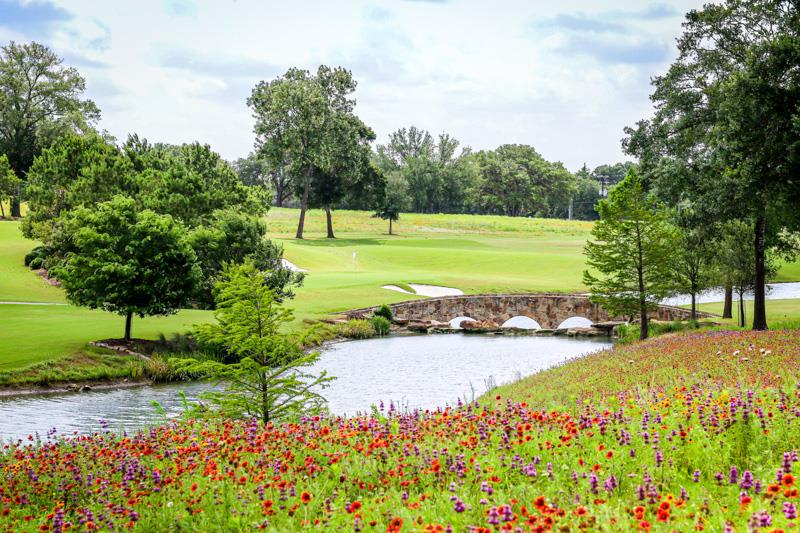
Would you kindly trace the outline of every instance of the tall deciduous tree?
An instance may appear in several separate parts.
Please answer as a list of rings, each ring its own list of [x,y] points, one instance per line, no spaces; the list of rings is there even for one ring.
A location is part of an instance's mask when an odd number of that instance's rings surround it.
[[[600,218],[591,231],[593,240],[588,241],[584,251],[590,269],[584,272],[584,282],[592,292],[591,301],[600,304],[612,313],[630,317],[638,315],[640,320],[640,339],[648,337],[648,314],[673,288],[672,260],[676,239],[675,229],[668,223],[668,215],[661,205],[646,193],[641,179],[635,171],[631,169],[625,179],[610,192],[608,198],[598,203]]]
[[[286,164],[294,177],[301,208],[296,237],[302,239],[306,212],[310,204],[315,169],[332,172],[332,160],[336,159],[337,142],[341,141],[339,134],[343,125],[357,119],[353,113],[355,101],[351,96],[357,85],[349,71],[342,68],[332,68],[322,65],[314,75],[305,70],[293,68],[274,80],[257,84],[247,102],[255,116],[256,149],[262,153],[276,166]]]
[[[724,271],[727,283],[731,285],[733,291],[738,297],[738,323],[740,327],[745,327],[746,320],[744,300],[746,293],[754,289],[756,283],[755,256],[752,252],[752,242],[750,238],[753,233],[753,221],[733,220],[721,225],[718,252],[718,260],[720,268]],[[766,255],[765,262],[767,276],[774,276],[777,272],[777,265],[771,253]]]
[[[753,329],[766,329],[765,284],[767,279],[766,250],[784,227],[800,228],[800,216],[796,207],[800,194],[798,145],[800,114],[800,77],[796,74],[800,59],[800,17],[797,3],[789,0],[727,0],[689,13],[678,41],[679,56],[665,75],[654,79],[656,112],[653,120],[640,122],[635,129],[628,129],[627,150],[640,158],[648,180],[655,188],[680,202],[688,198],[710,218],[725,220],[754,220],[752,243],[755,275]]]
[[[380,178],[371,167],[372,150],[369,143],[375,139],[375,133],[353,114],[342,114],[331,120],[330,143],[324,166],[314,167],[311,185],[310,205],[324,209],[326,214],[327,238],[334,238],[332,210],[350,191],[356,190],[360,193],[369,194],[372,185],[368,183],[370,178]]]
[[[125,340],[131,340],[132,316],[169,315],[187,304],[194,293],[200,276],[195,254],[188,241],[185,229],[169,215],[159,215],[149,210],[139,211],[133,199],[117,195],[111,200],[89,208],[80,207],[70,212],[58,235],[60,240],[57,245],[64,257],[54,272],[65,288],[68,300],[77,305],[106,310],[125,316]]]
[[[18,177],[24,180],[36,155],[56,138],[66,132],[91,130],[90,124],[99,119],[99,110],[91,100],[83,99],[82,95],[85,90],[85,82],[76,69],[64,66],[61,58],[49,49],[38,43],[18,44],[13,41],[0,49],[0,153],[7,154],[12,169]],[[20,216],[19,195],[15,193],[12,204],[12,216]]]
[[[283,207],[292,197],[292,176],[286,169],[285,165],[275,167],[264,157],[256,152],[250,154],[245,158],[239,159],[233,164],[241,181],[249,186],[265,188],[273,193],[275,207]]]
[[[386,175],[399,171],[408,184],[408,193],[410,197],[410,210],[417,212],[449,213],[466,212],[469,208],[470,194],[474,188],[478,177],[476,167],[469,159],[471,151],[467,146],[459,150],[460,142],[449,134],[443,133],[436,138],[427,131],[413,127],[401,128],[389,135],[389,143],[377,147],[376,162]]]
[[[552,163],[545,160],[533,147],[525,145],[503,145],[493,151],[477,152],[475,156],[480,175],[477,200],[480,211],[511,216],[551,216],[560,209],[564,211],[575,191],[575,176],[570,173],[559,163]]]
[[[674,258],[674,270],[676,282],[676,286],[680,292],[689,294],[691,298],[691,319],[697,319],[697,297],[701,292],[718,284],[718,273],[716,267],[716,248],[721,244],[714,241],[706,228],[702,226],[692,226],[691,222],[682,226],[678,234]]]

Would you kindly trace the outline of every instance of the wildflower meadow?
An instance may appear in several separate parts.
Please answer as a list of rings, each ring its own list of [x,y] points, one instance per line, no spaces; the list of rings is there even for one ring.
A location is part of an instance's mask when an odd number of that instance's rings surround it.
[[[791,531],[797,529],[800,433],[800,388],[794,379],[800,355],[800,335],[797,331],[680,334],[594,354],[492,392],[478,402],[426,411],[397,412],[392,405],[378,406],[372,415],[349,418],[319,416],[281,425],[210,418],[176,421],[129,436],[108,432],[69,437],[52,434],[5,445],[0,460],[0,531],[80,531],[103,530],[175,531],[294,531],[306,528],[337,531]],[[575,391],[599,369],[606,369],[590,395],[559,403],[552,395],[565,393],[560,381],[572,375]],[[617,367],[638,369],[626,377],[611,372]],[[551,377],[556,390],[546,389]]]

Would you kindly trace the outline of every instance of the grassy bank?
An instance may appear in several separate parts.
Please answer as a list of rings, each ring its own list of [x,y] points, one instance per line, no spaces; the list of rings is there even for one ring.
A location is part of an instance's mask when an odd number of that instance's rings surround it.
[[[64,305],[59,306],[0,304],[0,371],[6,371],[65,356],[80,353],[89,341],[122,337],[124,318],[119,315]],[[139,338],[156,339],[162,333],[168,335],[174,332],[188,331],[194,325],[208,320],[211,315],[208,311],[185,310],[175,315],[164,317],[150,317],[143,319],[134,318],[134,335]]]
[[[338,239],[326,239],[324,212],[313,210],[308,213],[306,237],[302,242],[293,238],[297,219],[297,209],[272,209],[267,218],[270,236],[284,244],[286,258],[310,272],[304,285],[289,304],[295,312],[294,329],[303,328],[305,320],[315,320],[346,309],[395,302],[418,297],[382,289],[382,285],[417,283],[455,287],[469,293],[556,291],[570,292],[584,289],[580,281],[584,263],[582,250],[592,224],[584,222],[491,216],[404,214],[396,227],[398,235],[388,236],[386,223],[366,212],[338,211],[333,214]],[[115,315],[68,306],[0,305],[0,370],[9,370],[80,353],[88,341],[121,336],[122,319]],[[21,238],[18,222],[0,221],[0,301],[64,303],[63,290],[54,287],[22,265],[23,256],[37,243]],[[134,319],[134,336],[150,339],[187,330],[194,324],[209,320],[211,313],[188,310],[173,316]],[[797,314],[792,303],[768,302],[768,312],[779,319]],[[800,279],[800,264],[785,266],[780,273],[782,279]]]
[[[10,447],[0,458],[3,519],[12,530],[58,529],[68,522],[73,529],[104,528],[164,531],[179,523],[183,530],[290,531],[305,529],[375,531],[584,531],[795,530],[797,525],[797,457],[800,361],[800,334],[795,331],[767,332],[708,332],[668,336],[576,360],[492,392],[477,405],[422,413],[377,413],[373,416],[345,419],[320,417],[293,424],[260,426],[246,421],[203,419],[173,423],[130,438],[104,434],[67,443],[51,441],[34,448]]]
[[[769,323],[800,321],[800,299],[788,299],[784,300],[767,300],[767,318]],[[722,302],[707,303],[700,304],[698,308],[703,311],[711,312],[718,315],[722,314],[723,306]],[[745,317],[748,324],[752,322],[753,312],[753,301],[745,301]],[[725,322],[732,325],[736,323],[738,315],[738,302],[735,302],[733,312],[734,318]]]

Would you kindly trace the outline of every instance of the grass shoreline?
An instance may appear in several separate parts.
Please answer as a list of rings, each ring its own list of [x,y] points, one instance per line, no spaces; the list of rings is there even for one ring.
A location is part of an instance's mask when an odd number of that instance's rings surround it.
[[[275,208],[267,216],[268,235],[284,246],[286,258],[310,272],[305,284],[289,304],[296,317],[290,327],[296,332],[305,328],[307,323],[347,310],[414,299],[420,297],[382,289],[382,285],[392,284],[402,286],[412,282],[460,288],[467,294],[494,293],[547,292],[569,293],[584,290],[580,281],[584,262],[582,250],[592,223],[577,221],[466,215],[404,214],[397,228],[399,235],[387,236],[384,222],[365,212],[335,211],[334,218],[338,239],[325,239],[325,212],[317,210],[308,211],[306,240],[292,239],[298,211]],[[67,305],[53,306],[0,304],[0,372],[80,354],[88,341],[120,335],[124,320],[116,315]],[[0,301],[11,300],[65,302],[63,290],[51,286],[22,265],[23,255],[36,244],[21,237],[18,222],[0,222]],[[174,315],[133,320],[134,336],[149,339],[186,331],[194,325],[211,320],[211,312],[185,309]],[[782,268],[779,280],[800,280],[800,262]]]

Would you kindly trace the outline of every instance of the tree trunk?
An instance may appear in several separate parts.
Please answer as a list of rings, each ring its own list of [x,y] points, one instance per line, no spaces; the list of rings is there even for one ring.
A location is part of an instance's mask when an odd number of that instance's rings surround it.
[[[648,318],[647,305],[645,293],[644,266],[643,248],[640,230],[637,223],[637,237],[638,259],[637,269],[639,294],[640,312],[640,340],[645,340],[648,336]]]
[[[697,316],[696,307],[696,293],[692,291],[691,296],[691,312],[690,316],[691,320],[696,320]]]
[[[310,177],[307,173],[304,178],[304,182],[303,193],[301,201],[301,208],[299,221],[296,236],[297,239],[303,239],[303,235],[305,216],[308,205],[309,190],[310,184]]]
[[[649,319],[647,309],[647,305],[645,300],[642,296],[640,299],[640,340],[645,340],[648,336],[649,330],[648,332]]]
[[[333,239],[335,236],[333,231],[332,220],[332,216],[330,206],[326,205],[325,208],[326,213],[327,233],[327,238]]]
[[[739,297],[739,327],[745,327],[745,309],[743,296],[743,292],[740,292]]]
[[[17,217],[17,218],[21,217],[21,207],[19,195],[19,190],[18,193],[13,196],[11,200],[11,212],[10,214],[12,218]]]
[[[729,282],[725,286],[724,291],[725,289],[724,304],[722,318],[732,318],[733,285]]]
[[[392,235],[392,220],[393,219],[389,218],[389,235]]]
[[[128,312],[126,316],[124,340],[126,341],[130,341],[131,339],[131,335],[132,315],[134,315],[130,312]]]
[[[766,317],[765,298],[765,286],[766,282],[765,261],[765,239],[766,219],[763,215],[758,218],[755,227],[755,266],[756,264],[754,295],[754,305],[753,330],[768,330]]]
[[[2,198],[1,196],[0,199],[0,218],[5,218],[5,212],[3,207]]]

